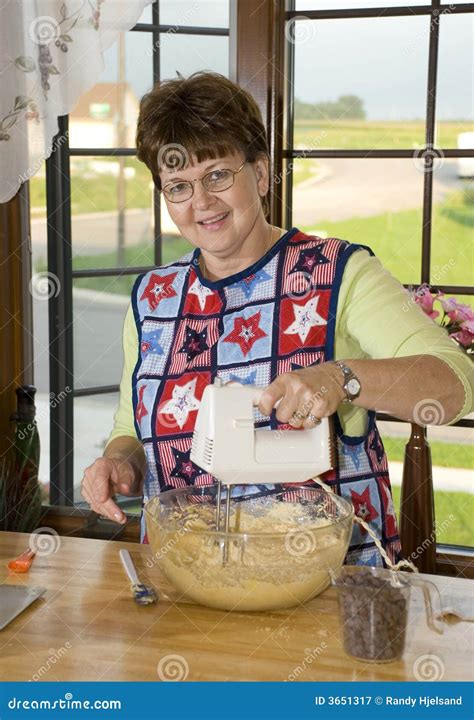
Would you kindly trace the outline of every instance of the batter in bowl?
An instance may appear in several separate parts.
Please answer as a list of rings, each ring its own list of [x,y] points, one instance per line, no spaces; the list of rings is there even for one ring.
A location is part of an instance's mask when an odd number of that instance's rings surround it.
[[[225,534],[215,532],[215,507],[207,503],[197,503],[180,510],[172,509],[164,522],[152,522],[152,507],[147,514],[148,537],[159,566],[167,578],[186,599],[211,607],[238,611],[257,611],[286,608],[303,603],[323,591],[330,582],[328,568],[335,569],[341,565],[346,554],[352,522],[350,517],[336,523],[333,518],[315,516],[311,505],[306,506],[291,502],[272,502],[264,498],[258,501],[234,503],[232,507],[227,562],[223,564]],[[159,497],[150,502],[159,502]]]

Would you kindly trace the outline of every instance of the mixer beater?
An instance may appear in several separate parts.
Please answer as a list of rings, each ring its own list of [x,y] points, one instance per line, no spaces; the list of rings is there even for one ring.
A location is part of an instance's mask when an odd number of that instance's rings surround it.
[[[198,413],[193,437],[190,459],[217,479],[216,516],[215,526],[217,533],[221,533],[221,521],[223,486],[225,486],[223,544],[223,563],[227,564],[230,524],[232,487],[236,485],[287,484],[301,483],[332,468],[332,446],[328,419],[324,417],[318,426],[310,429],[283,431],[264,428],[256,429],[254,422],[254,408],[258,403],[264,388],[232,382],[224,385],[221,378],[217,378],[205,388]]]

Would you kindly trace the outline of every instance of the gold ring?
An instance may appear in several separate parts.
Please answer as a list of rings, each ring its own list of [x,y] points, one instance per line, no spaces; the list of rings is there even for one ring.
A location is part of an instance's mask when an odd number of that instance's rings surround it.
[[[306,416],[302,415],[300,412],[296,411],[292,414],[292,416],[293,418],[299,421],[306,419]]]
[[[308,420],[316,426],[320,424],[321,423],[321,419],[310,413],[309,412],[306,419]]]

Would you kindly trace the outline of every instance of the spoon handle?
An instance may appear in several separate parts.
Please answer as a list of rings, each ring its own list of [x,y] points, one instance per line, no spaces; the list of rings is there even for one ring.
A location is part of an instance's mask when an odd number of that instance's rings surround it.
[[[121,561],[128,576],[132,584],[138,584],[139,581],[135,566],[128,550],[124,549],[120,549],[119,553]]]

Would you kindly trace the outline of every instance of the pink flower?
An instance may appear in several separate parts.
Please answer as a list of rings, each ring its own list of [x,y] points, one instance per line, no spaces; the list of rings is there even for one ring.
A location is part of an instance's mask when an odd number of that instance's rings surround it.
[[[464,304],[458,304],[458,319],[464,322],[469,322],[474,321],[474,312],[470,305]]]
[[[443,309],[446,313],[454,311],[456,309],[457,303],[456,299],[454,297],[450,297],[448,298],[444,298],[440,300]]]
[[[434,310],[434,303],[439,302],[443,310],[443,316],[437,323],[445,329],[449,336],[466,350],[468,354],[474,349],[474,311],[470,305],[459,303],[455,297],[446,298],[442,292],[432,293],[429,285],[426,283],[419,287],[416,291],[411,293],[412,298],[422,309],[429,317],[434,320],[441,314],[436,310]]]
[[[461,329],[463,330],[451,334],[450,337],[454,338],[458,343],[464,347],[469,348],[473,341],[474,337],[473,333],[468,330]]]
[[[448,298],[442,298],[440,301],[444,311],[453,323],[458,322],[474,320],[474,312],[470,306],[466,304],[458,303],[455,297]]]
[[[430,318],[434,319],[439,316],[439,312],[433,309],[433,305],[438,296],[432,294],[427,284],[425,284],[420,286],[417,290],[414,295],[414,299],[416,303],[420,305],[423,310]]]

